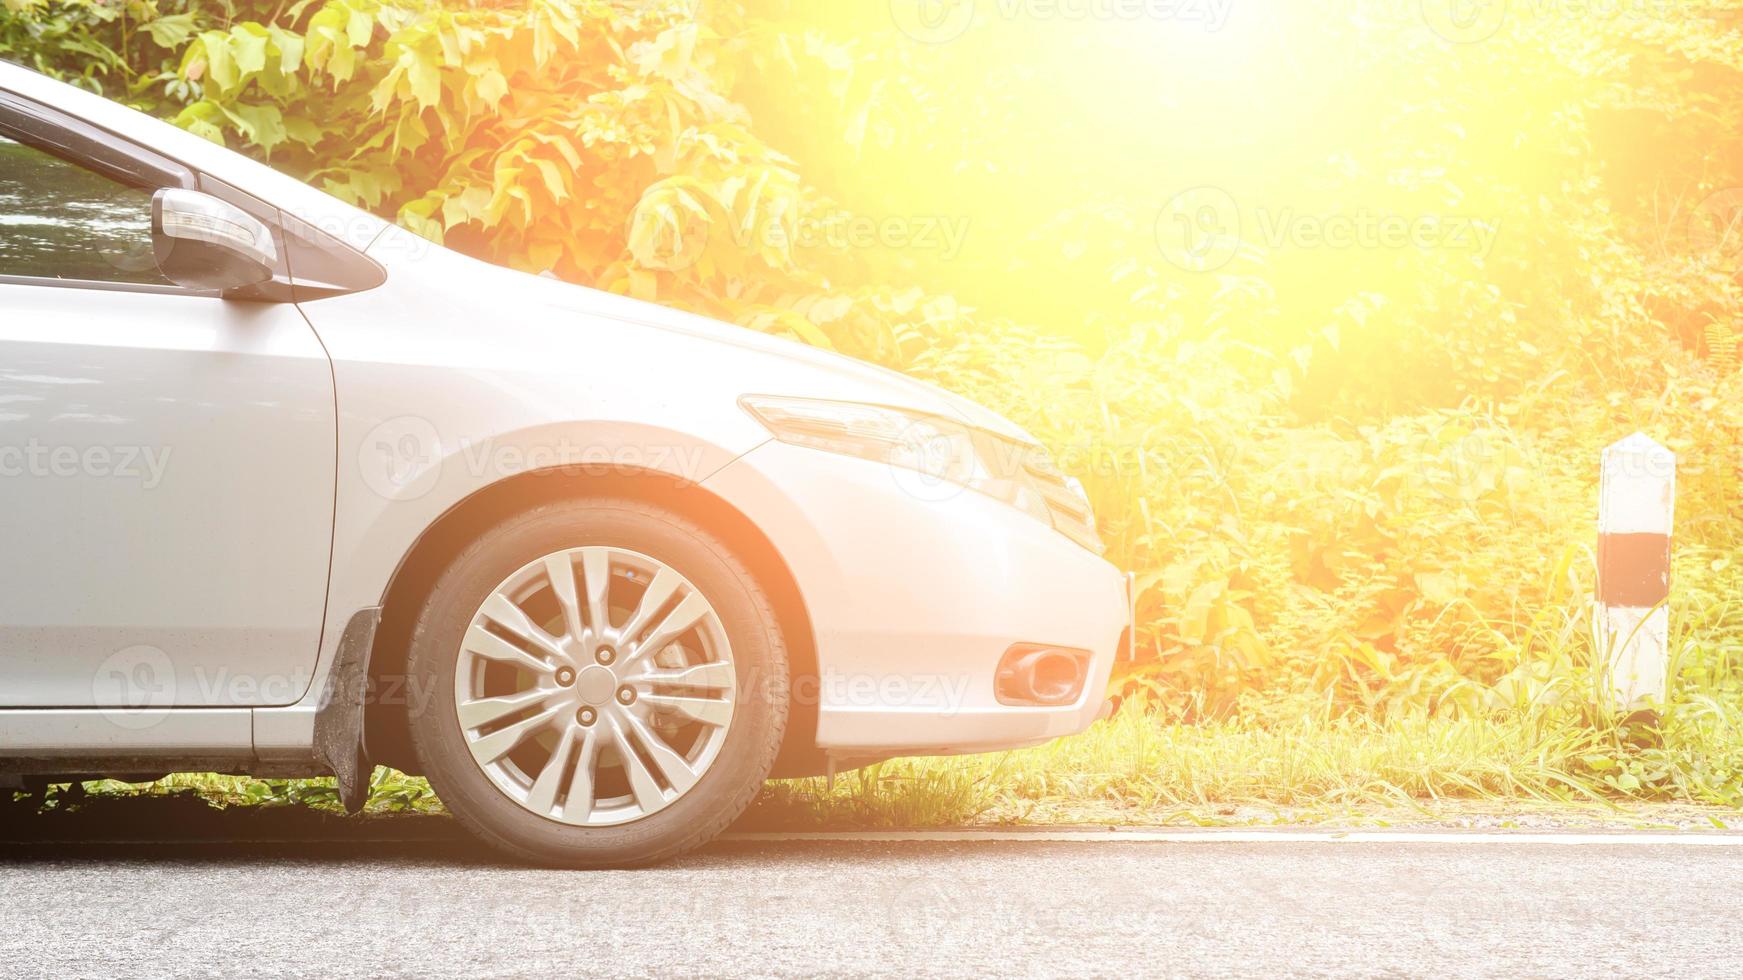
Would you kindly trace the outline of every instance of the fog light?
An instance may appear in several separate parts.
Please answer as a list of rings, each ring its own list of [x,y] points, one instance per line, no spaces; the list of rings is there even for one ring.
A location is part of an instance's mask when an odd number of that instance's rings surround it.
[[[1000,703],[1008,705],[1037,706],[1059,706],[1074,703],[1082,692],[1086,678],[1089,656],[1088,652],[1025,644],[1012,647],[1000,661],[995,678],[995,693]]]

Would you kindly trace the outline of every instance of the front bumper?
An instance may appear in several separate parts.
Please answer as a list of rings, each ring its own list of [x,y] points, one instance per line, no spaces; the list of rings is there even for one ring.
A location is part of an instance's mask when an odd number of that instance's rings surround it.
[[[795,685],[794,700],[818,707],[817,746],[841,757],[960,754],[1028,746],[1085,730],[1102,712],[1110,674],[1131,620],[1125,580],[1115,567],[1032,518],[972,490],[915,492],[911,475],[875,463],[772,442],[745,455],[708,480],[705,486],[744,513],[772,541],[792,572],[813,624],[819,672]],[[995,695],[995,669],[1005,652],[1019,642],[1088,651],[1092,656],[1084,687],[1076,701],[1056,708],[1001,705]]]

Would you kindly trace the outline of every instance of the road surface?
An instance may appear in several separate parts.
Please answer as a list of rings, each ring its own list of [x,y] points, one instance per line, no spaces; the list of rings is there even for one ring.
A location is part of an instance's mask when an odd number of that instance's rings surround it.
[[[1743,881],[1743,839],[1690,841],[1622,837],[1580,844],[1475,838],[1341,841],[1211,836],[1150,842],[1096,836],[1070,840],[732,840],[661,868],[626,872],[561,872],[502,866],[455,840],[0,844],[0,944],[9,976],[486,976],[903,975],[1449,976],[1735,975],[1743,966],[1743,924],[1735,911]]]

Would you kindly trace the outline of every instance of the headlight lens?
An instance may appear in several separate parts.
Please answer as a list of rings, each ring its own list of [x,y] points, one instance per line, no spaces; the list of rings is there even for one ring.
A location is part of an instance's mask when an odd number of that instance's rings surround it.
[[[1011,440],[948,418],[878,405],[770,396],[745,396],[741,404],[782,442],[888,464],[901,487],[921,500],[942,500],[965,488],[991,496],[1052,526],[1097,554],[1104,551],[1079,482],[1060,474],[1043,448]]]

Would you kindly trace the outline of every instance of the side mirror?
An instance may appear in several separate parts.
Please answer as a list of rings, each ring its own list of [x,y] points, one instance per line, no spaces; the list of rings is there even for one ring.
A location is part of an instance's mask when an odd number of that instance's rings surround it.
[[[246,212],[213,196],[186,189],[165,188],[155,192],[152,203],[152,233],[155,258],[163,275],[174,283],[191,288],[228,291],[255,285],[272,279],[277,265],[278,253],[272,229]]]

